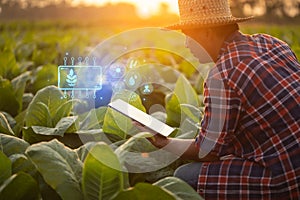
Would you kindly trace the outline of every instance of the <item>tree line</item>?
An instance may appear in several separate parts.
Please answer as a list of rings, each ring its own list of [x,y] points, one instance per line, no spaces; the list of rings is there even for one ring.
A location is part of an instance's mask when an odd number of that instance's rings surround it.
[[[108,4],[102,7],[90,6],[80,4],[76,6],[72,5],[72,0],[0,0],[0,20],[16,20],[20,19],[27,20],[35,20],[46,19],[44,20],[59,19],[73,20],[80,21],[84,20],[105,21],[121,21],[125,23],[138,20],[139,18],[135,9],[134,5],[126,3],[112,4]],[[231,4],[234,16],[239,16],[252,15],[260,17],[263,19],[283,19],[300,18],[300,0],[232,0]],[[163,5],[159,15],[153,16],[154,19],[162,18],[169,23],[171,21],[175,21],[178,19],[174,14],[168,13],[167,5]]]

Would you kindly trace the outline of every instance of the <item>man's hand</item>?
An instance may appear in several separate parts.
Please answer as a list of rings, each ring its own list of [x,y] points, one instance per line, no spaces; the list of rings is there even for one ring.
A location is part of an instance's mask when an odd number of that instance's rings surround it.
[[[147,138],[154,146],[158,148],[162,148],[166,146],[170,142],[168,138],[157,133],[148,128],[136,121],[134,121],[131,123],[141,131],[144,132],[148,132],[152,134],[154,136],[152,137]]]
[[[152,136],[154,137],[147,138],[154,146],[158,148],[162,148],[167,151],[172,153],[186,160],[192,160],[200,162],[207,161],[215,161],[219,160],[219,158],[208,154],[206,157],[200,159],[198,156],[199,150],[196,146],[195,144],[195,140],[193,139],[184,139],[168,138],[159,134],[144,126],[138,122],[134,121],[133,125],[143,132],[148,132],[154,135]]]

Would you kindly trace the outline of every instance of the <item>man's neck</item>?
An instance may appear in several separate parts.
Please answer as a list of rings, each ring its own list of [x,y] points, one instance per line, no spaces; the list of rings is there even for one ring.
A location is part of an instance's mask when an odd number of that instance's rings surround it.
[[[206,49],[210,55],[214,62],[218,62],[217,61],[219,57],[219,54],[224,43],[228,37],[229,37],[237,31],[238,30],[236,30],[225,31],[224,34],[216,34],[212,33],[211,40],[212,38],[213,43],[208,43],[207,49]]]

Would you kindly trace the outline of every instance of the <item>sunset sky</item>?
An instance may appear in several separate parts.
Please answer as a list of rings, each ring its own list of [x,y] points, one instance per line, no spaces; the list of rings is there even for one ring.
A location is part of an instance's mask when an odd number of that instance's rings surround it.
[[[113,3],[126,2],[130,3],[135,4],[138,9],[138,15],[139,13],[142,17],[146,17],[154,14],[158,11],[160,3],[166,3],[169,5],[171,13],[172,12],[178,13],[178,9],[177,0],[73,0],[73,2],[78,3],[83,2],[88,4],[92,4],[103,5],[107,3]]]

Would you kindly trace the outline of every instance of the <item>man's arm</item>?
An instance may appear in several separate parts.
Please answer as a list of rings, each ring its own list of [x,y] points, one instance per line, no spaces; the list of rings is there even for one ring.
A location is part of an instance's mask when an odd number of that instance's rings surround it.
[[[193,139],[181,139],[169,138],[162,136],[158,134],[156,134],[151,138],[149,138],[149,140],[152,144],[158,148],[160,148],[179,156],[183,159],[188,160],[192,160],[201,162],[210,161],[215,161],[219,160],[219,158],[215,156],[213,156],[209,154],[203,158],[199,158],[198,153],[199,155],[199,150],[197,146],[195,144],[195,140]]]

